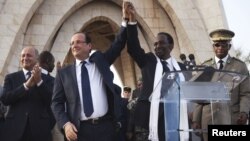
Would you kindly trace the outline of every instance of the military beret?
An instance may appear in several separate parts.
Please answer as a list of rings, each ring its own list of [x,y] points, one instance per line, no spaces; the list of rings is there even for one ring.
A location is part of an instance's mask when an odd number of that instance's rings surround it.
[[[208,35],[211,37],[212,41],[231,41],[235,34],[233,33],[235,32],[225,29],[218,29],[213,31]]]

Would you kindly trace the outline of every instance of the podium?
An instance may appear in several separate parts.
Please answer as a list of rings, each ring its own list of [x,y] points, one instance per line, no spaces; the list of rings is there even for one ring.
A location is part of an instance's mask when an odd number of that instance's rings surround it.
[[[161,93],[159,97],[151,95],[149,99],[151,102],[151,104],[156,102],[163,103],[164,111],[165,129],[165,133],[166,141],[187,141],[193,132],[198,132],[207,133],[207,126],[203,125],[200,130],[192,130],[190,121],[192,117],[190,114],[201,107],[210,114],[206,116],[205,122],[201,124],[231,124],[231,117],[232,109],[230,108],[231,100],[231,93],[241,82],[245,80],[249,76],[229,71],[221,71],[209,68],[208,70],[204,69],[203,70],[189,71],[179,71],[171,72],[164,74],[160,81],[154,89],[154,91],[157,91]],[[184,76],[185,80],[184,79],[180,76]]]

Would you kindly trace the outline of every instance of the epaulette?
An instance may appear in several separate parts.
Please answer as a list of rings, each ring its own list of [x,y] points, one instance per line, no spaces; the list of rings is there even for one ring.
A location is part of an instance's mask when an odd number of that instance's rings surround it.
[[[234,57],[231,58],[242,63],[245,63],[243,61],[238,58]]]

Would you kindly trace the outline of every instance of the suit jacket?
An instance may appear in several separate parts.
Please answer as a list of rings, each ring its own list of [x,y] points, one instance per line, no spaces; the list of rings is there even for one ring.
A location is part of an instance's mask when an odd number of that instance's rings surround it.
[[[231,98],[230,105],[231,117],[231,121],[228,122],[231,124],[236,124],[237,119],[240,112],[244,112],[248,113],[250,109],[249,105],[250,101],[250,80],[248,75],[248,71],[247,67],[245,63],[233,57],[229,56],[225,65],[221,71],[225,70],[230,71],[237,73],[242,74],[242,76],[248,76],[243,79],[243,81],[238,84],[236,82],[234,85],[235,88],[230,92]],[[195,108],[193,115],[193,121],[199,122],[201,126],[202,124],[202,128],[207,129],[207,125],[212,123],[211,111],[210,104],[206,105],[198,104]],[[213,104],[214,114],[214,121],[218,124],[224,124],[227,118],[227,114],[222,114],[226,111],[221,108],[220,104]],[[220,74],[215,72],[212,77],[211,80],[213,82],[221,81],[222,82],[233,82],[233,76],[225,72],[226,73]],[[206,66],[210,66],[217,69],[216,64],[214,59],[212,59],[205,63]],[[203,73],[198,73],[195,77],[199,77]]]
[[[4,86],[3,93],[1,99],[4,104],[9,107],[6,117],[4,129],[5,132],[3,136],[5,141],[17,141],[21,138],[28,121],[32,132],[32,136],[36,138],[36,140],[41,141],[47,141],[51,140],[50,119],[48,107],[50,106],[52,94],[53,86],[53,78],[49,76],[42,74],[42,78],[43,82],[39,87],[35,86],[31,88],[27,91],[22,84],[26,81],[23,71],[20,71],[6,75],[4,82]]]
[[[80,99],[77,84],[75,63],[62,69],[58,71],[55,80],[55,85],[53,93],[52,104],[52,110],[58,123],[61,128],[65,125],[65,123],[69,121],[73,123],[78,129],[80,125],[80,114],[81,110]],[[121,100],[121,91],[119,87],[113,83],[113,78],[114,78],[113,74],[110,69],[110,66],[120,54],[121,50],[125,47],[126,39],[126,28],[122,27],[118,35],[115,40],[107,51],[103,53],[97,51],[90,56],[90,62],[95,63],[97,67],[103,78],[103,82],[106,87],[107,96],[108,100],[108,114],[112,116],[116,121],[120,121],[121,115],[121,108],[120,104]],[[66,101],[66,110],[64,104]]]
[[[53,129],[56,123],[56,121],[53,114],[51,107],[51,105],[49,105],[48,108],[50,119],[51,127],[51,131]],[[47,70],[42,68],[41,72],[46,75],[50,76],[54,83],[55,78],[52,76],[50,74]],[[53,89],[52,90],[53,92]]]
[[[51,131],[53,129],[56,123],[56,121],[53,113],[51,107],[51,105],[50,105],[46,108],[48,108],[50,119],[50,123]],[[53,83],[55,80],[56,79],[52,76],[49,75],[51,74],[46,74],[52,78]],[[53,88],[52,86],[52,90],[53,92]],[[54,86],[54,83],[53,84]],[[51,97],[52,97],[52,96],[51,95]]]
[[[142,77],[143,81],[143,85],[140,96],[139,95],[137,106],[136,104],[135,111],[135,124],[138,126],[144,127],[146,129],[150,128],[149,127],[149,123],[150,107],[149,97],[151,94],[153,90],[154,80],[155,73],[163,73],[161,72],[156,72],[156,67],[157,61],[156,57],[152,52],[146,53],[145,52],[141,47],[139,42],[138,35],[137,26],[135,25],[128,25],[127,29],[128,31],[128,35],[127,46],[128,52],[137,64],[141,70]],[[162,130],[159,132],[165,132],[161,129],[163,129],[162,124],[163,126],[165,125],[161,123],[163,122],[163,112],[162,107],[161,105],[159,111],[160,109],[159,115],[160,113],[159,120],[159,128]],[[180,66],[181,70],[186,70],[186,68],[184,64],[178,62],[179,66]]]

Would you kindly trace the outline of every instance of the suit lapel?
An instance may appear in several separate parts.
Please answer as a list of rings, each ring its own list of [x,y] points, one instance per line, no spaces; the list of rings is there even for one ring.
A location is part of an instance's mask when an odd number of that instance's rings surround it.
[[[69,72],[73,72],[74,73],[69,73],[69,79],[73,78],[72,79],[72,81],[73,85],[71,85],[75,88],[72,88],[74,92],[73,95],[74,93],[78,95],[75,96],[78,97],[79,96],[79,92],[77,80],[76,73],[76,67],[74,62],[73,66],[72,64]]]
[[[20,78],[16,79],[21,82],[19,83],[22,83],[26,81],[25,75],[23,71],[22,70],[18,72],[18,77]]]

